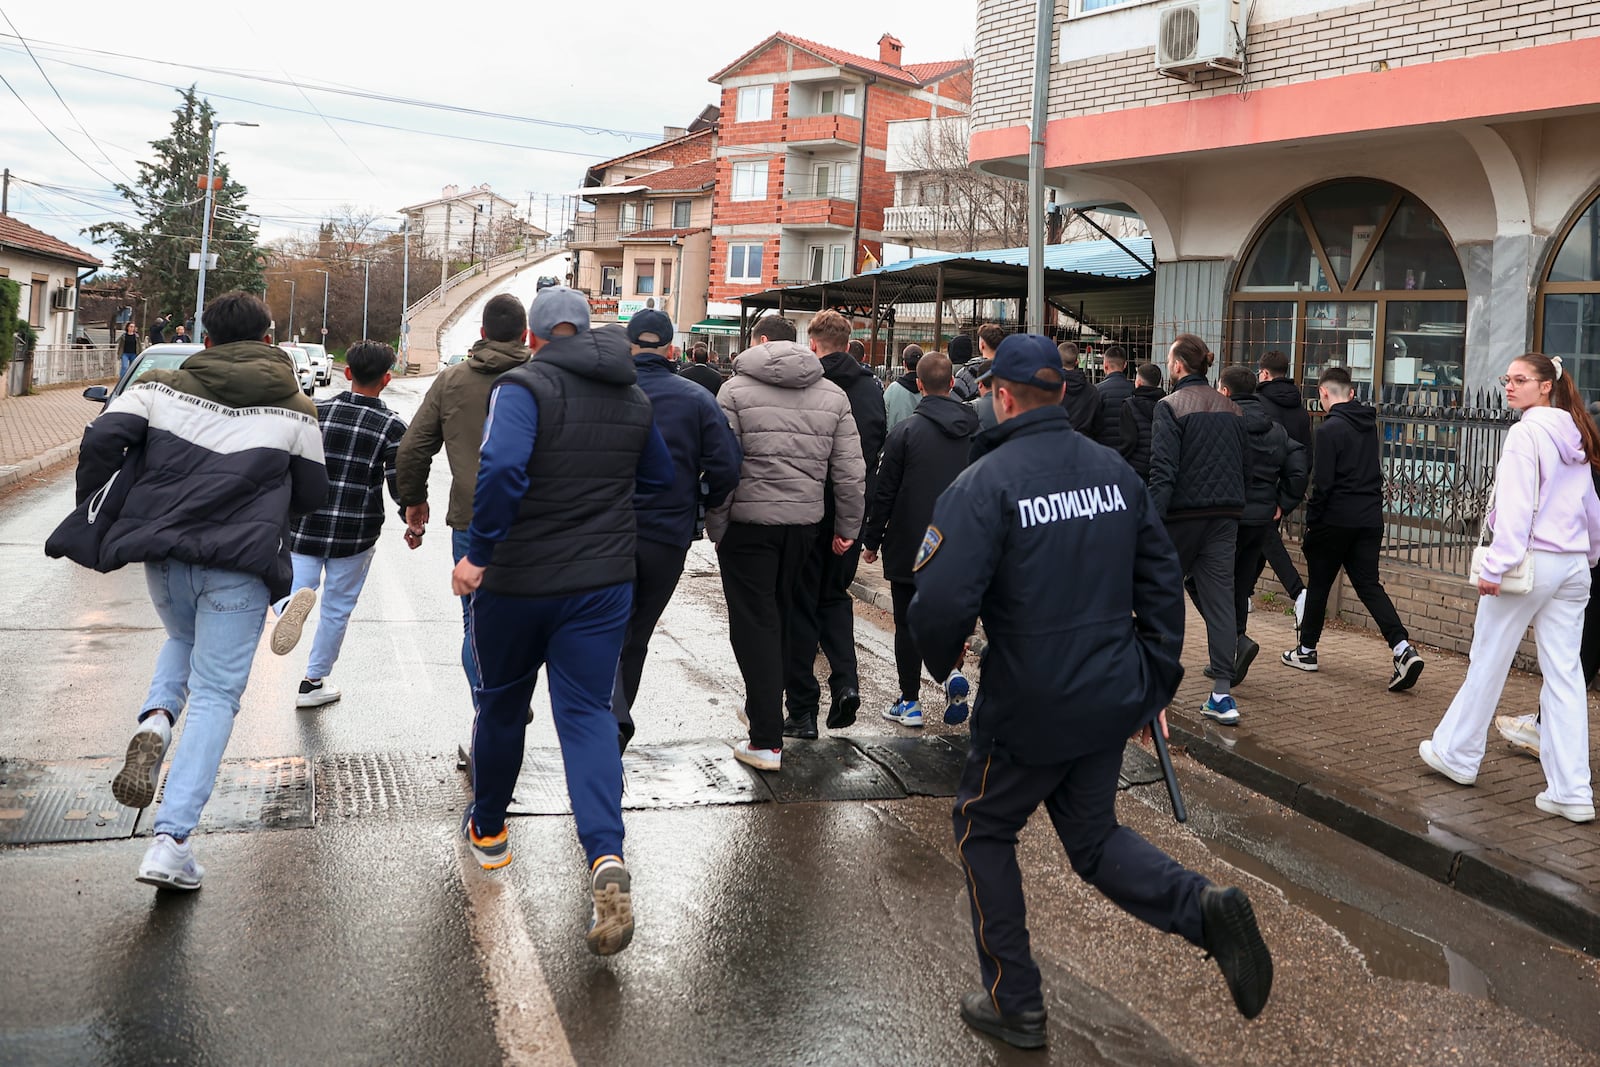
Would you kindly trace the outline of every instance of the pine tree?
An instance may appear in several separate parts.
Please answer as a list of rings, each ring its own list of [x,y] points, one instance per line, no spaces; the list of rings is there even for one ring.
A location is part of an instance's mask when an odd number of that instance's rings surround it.
[[[87,228],[94,238],[115,244],[112,268],[137,279],[140,292],[148,298],[152,312],[181,312],[183,318],[193,312],[196,278],[188,266],[190,254],[200,251],[206,171],[214,109],[191,88],[182,90],[169,135],[150,144],[155,158],[141,161],[135,183],[115,186],[141,221],[102,223]],[[244,222],[246,187],[232,180],[223,152],[217,154],[215,175],[223,180],[215,194],[209,250],[219,258],[207,276],[207,297],[235,289],[264,291],[263,260],[254,232]]]

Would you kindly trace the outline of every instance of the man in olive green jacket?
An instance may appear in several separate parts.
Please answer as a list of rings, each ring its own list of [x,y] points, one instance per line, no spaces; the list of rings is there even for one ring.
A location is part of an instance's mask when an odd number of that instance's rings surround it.
[[[451,471],[451,484],[445,522],[452,532],[453,559],[458,563],[467,551],[482,438],[490,390],[500,375],[527,362],[531,354],[527,344],[527,322],[525,306],[512,294],[499,294],[488,301],[482,317],[481,340],[474,344],[467,360],[444,369],[437,376],[402,439],[397,456],[398,497],[404,508],[409,537],[420,537],[430,519],[428,477],[434,455],[444,447]],[[478,686],[478,672],[466,634],[468,597],[462,597],[463,617],[462,665],[471,686]]]

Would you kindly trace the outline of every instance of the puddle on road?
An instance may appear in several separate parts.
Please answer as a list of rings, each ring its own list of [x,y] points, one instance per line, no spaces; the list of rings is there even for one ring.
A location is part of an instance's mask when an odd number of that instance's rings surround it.
[[[1492,1000],[1494,996],[1487,976],[1471,962],[1447,946],[1408,931],[1346,903],[1334,900],[1285,877],[1268,863],[1231,845],[1209,838],[1203,842],[1216,856],[1280,889],[1291,904],[1306,909],[1336,928],[1363,955],[1373,975],[1444,987],[1460,993]]]

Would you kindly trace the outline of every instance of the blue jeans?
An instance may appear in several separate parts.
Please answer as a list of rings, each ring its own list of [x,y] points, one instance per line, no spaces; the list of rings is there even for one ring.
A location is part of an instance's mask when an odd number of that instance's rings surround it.
[[[265,619],[269,595],[264,581],[253,575],[169,560],[144,564],[150,597],[167,633],[141,714],[160,707],[177,718],[188,703],[187,722],[171,762],[153,829],[182,838],[193,832],[212,788],[250,672]]]
[[[293,590],[321,587],[319,621],[305,675],[309,679],[320,680],[330,673],[339,654],[351,614],[364,585],[376,546],[359,554],[347,557],[327,558],[292,553],[293,575]]]
[[[470,638],[470,596],[462,596],[463,635],[461,655],[462,666],[470,686],[474,692],[479,688],[481,681]],[[465,557],[470,547],[470,532],[466,530],[451,530],[453,562],[458,563]]]

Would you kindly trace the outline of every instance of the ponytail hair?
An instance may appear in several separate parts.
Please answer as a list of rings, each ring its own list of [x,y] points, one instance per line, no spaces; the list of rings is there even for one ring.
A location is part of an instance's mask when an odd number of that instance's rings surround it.
[[[1585,457],[1592,467],[1600,468],[1600,428],[1582,400],[1575,383],[1562,366],[1559,357],[1552,358],[1540,353],[1526,353],[1512,361],[1527,364],[1538,380],[1552,382],[1551,406],[1568,412],[1581,435]]]
[[[1215,360],[1215,356],[1201,338],[1191,333],[1183,333],[1176,337],[1170,351],[1184,366],[1190,373],[1206,375]]]

